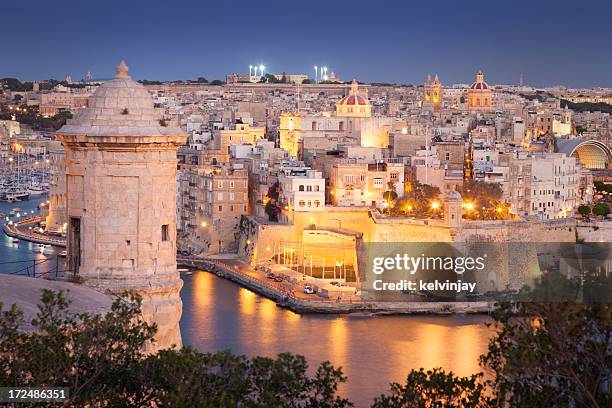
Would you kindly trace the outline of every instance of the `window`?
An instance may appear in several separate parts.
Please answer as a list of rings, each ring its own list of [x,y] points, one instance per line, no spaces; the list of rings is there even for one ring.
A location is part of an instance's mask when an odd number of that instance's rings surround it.
[[[319,200],[315,200],[314,203],[315,207],[319,207],[320,206],[320,202]]]
[[[311,130],[314,131],[316,130],[316,123],[314,120],[311,125]]]
[[[394,172],[392,173],[390,173],[390,180],[393,181],[397,181],[398,179],[398,173]]]
[[[319,185],[315,185],[315,187],[314,191],[318,191],[316,192],[320,191],[320,189]]]
[[[445,161],[449,161],[450,159],[450,152],[445,152]]]
[[[223,211],[223,209],[222,205],[219,205],[218,207],[218,211],[221,212]]]
[[[221,180],[219,180],[217,184],[218,189],[219,188],[223,188],[223,181]]]
[[[299,206],[302,207],[306,206],[305,205],[305,201],[304,200],[300,200],[299,202]]]
[[[229,188],[232,189],[234,188],[234,181],[230,181],[229,184]]]
[[[300,191],[304,191],[304,185],[299,185],[298,191],[299,190]]]
[[[310,191],[308,192],[312,191],[312,185],[307,185],[306,187],[306,191]]]
[[[374,188],[382,188],[383,186],[383,179],[381,178],[374,178],[373,181]]]
[[[167,224],[165,224],[161,226],[161,235],[162,241],[169,241],[169,225]]]
[[[230,192],[229,195],[229,200],[232,201],[235,199],[235,195],[234,192]]]
[[[223,192],[218,192],[218,200],[221,200],[219,201],[223,200]]]

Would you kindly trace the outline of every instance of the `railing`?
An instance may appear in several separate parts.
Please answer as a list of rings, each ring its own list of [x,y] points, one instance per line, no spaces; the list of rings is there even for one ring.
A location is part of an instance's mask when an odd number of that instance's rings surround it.
[[[60,256],[56,254],[55,258],[38,259],[34,259],[15,261],[0,262],[0,274],[2,270],[10,265],[16,266],[19,268],[5,274],[9,275],[17,275],[38,278],[57,279],[66,276],[69,271],[74,275],[76,275],[73,270],[65,268],[65,261],[60,261]]]

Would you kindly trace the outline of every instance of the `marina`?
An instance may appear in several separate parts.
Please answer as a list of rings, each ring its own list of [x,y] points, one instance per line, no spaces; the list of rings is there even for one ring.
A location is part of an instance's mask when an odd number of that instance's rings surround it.
[[[22,154],[20,151],[22,148],[20,144],[14,144],[12,148],[16,151],[10,157],[1,159],[0,168],[0,201],[12,203],[17,202],[24,201],[32,197],[43,195],[49,192],[49,161],[44,154],[39,157]]]

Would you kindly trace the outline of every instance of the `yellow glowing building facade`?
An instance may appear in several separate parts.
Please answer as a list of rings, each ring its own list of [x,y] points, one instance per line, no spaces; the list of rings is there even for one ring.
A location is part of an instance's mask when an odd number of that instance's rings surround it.
[[[372,106],[367,97],[367,92],[359,90],[358,83],[354,80],[351,84],[349,94],[337,102],[336,107],[336,116],[341,117],[345,117],[368,118],[372,116]]]
[[[493,106],[493,98],[492,91],[488,85],[484,80],[484,75],[481,69],[476,73],[476,80],[470,87],[468,91],[468,111],[491,111]]]
[[[434,80],[431,79],[431,75],[428,75],[427,79],[424,84],[424,94],[423,107],[432,107],[436,110],[440,110],[442,101],[442,85],[437,74],[436,74]]]
[[[288,151],[291,157],[298,157],[299,145],[301,138],[301,120],[302,118],[300,114],[286,113],[280,114],[280,126],[279,130],[280,142],[280,147]]]

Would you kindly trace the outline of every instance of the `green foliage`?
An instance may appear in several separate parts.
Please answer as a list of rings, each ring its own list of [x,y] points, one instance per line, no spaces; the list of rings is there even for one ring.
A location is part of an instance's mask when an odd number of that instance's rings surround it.
[[[303,80],[302,83],[303,84],[311,84],[314,82],[310,79],[307,78]]]
[[[587,217],[591,212],[591,210],[589,206],[585,205],[580,205],[577,210],[579,214],[580,214],[584,217]]]
[[[461,192],[462,197],[466,199],[472,199],[483,198],[489,200],[499,200],[502,198],[503,192],[501,185],[498,183],[491,183],[480,181],[472,180],[468,180],[470,181],[465,181],[462,187]]]
[[[164,83],[162,81],[150,80],[142,79],[144,80],[138,80],[138,82],[144,85],[160,85]]]
[[[222,81],[217,79],[210,81],[210,85],[221,85],[226,84]]]
[[[383,192],[383,197],[387,202],[391,202],[396,200],[398,196],[396,192],[391,190],[390,190]]]
[[[419,371],[413,370],[409,373],[405,385],[391,383],[389,395],[381,395],[375,399],[372,408],[417,408],[488,407],[491,401],[486,395],[486,385],[482,380],[483,374],[481,373],[467,377],[455,377],[452,372],[447,373],[439,367],[426,371],[422,367]]]
[[[507,205],[501,201],[503,193],[502,186],[498,183],[489,183],[481,181],[471,180],[464,182],[460,192],[464,202],[472,204],[472,209],[464,212],[464,217],[469,219],[492,220],[500,220],[512,218]]]
[[[580,298],[580,281],[567,279],[557,271],[544,274],[533,289],[524,289],[520,295],[521,301],[513,303],[506,302],[498,304],[492,316],[494,321],[492,325],[496,330],[496,336],[490,340],[488,353],[481,357],[481,364],[495,375],[491,383],[492,391],[496,398],[496,406],[528,407],[561,406],[592,407],[607,407],[612,401],[609,394],[603,394],[601,387],[610,363],[608,349],[612,341],[612,324],[609,301],[601,303],[582,303],[567,301]],[[608,294],[602,299],[609,298],[611,278],[593,275],[585,276],[584,294],[602,290]]]
[[[16,78],[0,78],[0,88],[5,87],[11,91],[20,92],[28,91],[32,91],[33,87],[33,82],[23,82],[23,83]]]
[[[338,385],[346,380],[341,371],[324,362],[309,376],[305,357],[281,353],[276,359],[261,357],[249,358],[226,352],[214,353],[200,353],[189,348],[179,350],[164,350],[146,357],[142,348],[153,339],[156,327],[143,321],[140,311],[141,301],[140,297],[127,294],[114,302],[110,312],[103,315],[69,312],[69,303],[62,292],[56,293],[44,289],[37,316],[31,323],[35,331],[23,331],[23,313],[14,306],[3,312],[0,304],[0,383],[4,386],[54,386],[71,388],[69,406],[180,407],[295,407],[343,408],[353,406],[349,401],[337,395]]]
[[[265,212],[268,216],[269,221],[276,222],[278,222],[281,211],[280,207],[276,204],[270,201],[266,203],[265,208],[264,207]]]
[[[609,214],[610,214],[610,208],[608,204],[601,202],[594,205],[592,211],[594,215],[599,216],[605,216]]]
[[[18,112],[10,111],[3,109],[0,113],[0,119],[6,120],[11,118],[14,113],[15,119],[22,124],[31,126],[34,130],[53,131],[57,130],[63,126],[68,119],[72,118],[72,112],[63,110],[51,117],[44,117],[39,115],[38,107],[32,106],[27,106],[23,105],[21,108],[25,109],[25,112],[22,110]]]
[[[70,388],[71,405],[82,406],[89,404],[97,405],[107,401],[110,405],[121,404],[128,396],[137,402],[142,397],[142,390],[137,390],[136,376],[143,355],[142,350],[145,343],[151,340],[157,328],[143,321],[140,312],[141,299],[137,296],[127,295],[116,300],[109,312],[103,315],[69,312],[69,303],[62,292],[56,293],[44,289],[36,318],[31,323],[34,331],[28,332],[20,330],[24,324],[23,315],[14,305],[0,315],[0,384],[8,386],[32,387],[37,386],[61,386]]]
[[[308,365],[303,357],[287,353],[279,354],[277,358],[257,357],[250,359],[244,356],[238,356],[226,351],[212,354],[198,352],[189,348],[185,348],[179,352],[167,350],[147,359],[144,364],[143,375],[146,379],[145,386],[154,389],[159,406],[178,407],[320,407],[349,407],[353,404],[337,395],[338,384],[346,380],[340,369],[336,369],[327,362],[322,363],[311,378],[307,373]]]
[[[198,77],[197,80],[198,83],[208,83],[208,80],[204,77]]]
[[[422,184],[416,180],[409,184],[403,197],[397,200],[393,210],[394,215],[404,215],[420,217],[438,217],[442,212],[440,209],[436,211],[432,211],[431,206],[432,201],[439,201],[440,192],[439,188],[426,184]]]
[[[589,112],[598,111],[612,114],[612,105],[603,102],[597,103],[590,103],[586,102],[582,103],[574,103],[565,99],[561,99],[561,106],[564,107],[566,106],[575,111],[582,112]]]
[[[598,180],[593,182],[594,186],[597,191],[605,191],[606,187],[606,184],[602,181]]]

